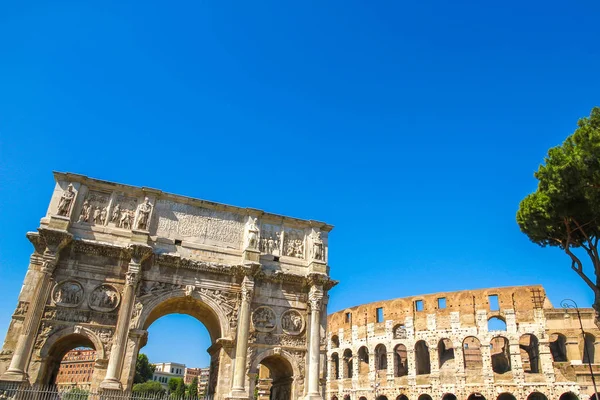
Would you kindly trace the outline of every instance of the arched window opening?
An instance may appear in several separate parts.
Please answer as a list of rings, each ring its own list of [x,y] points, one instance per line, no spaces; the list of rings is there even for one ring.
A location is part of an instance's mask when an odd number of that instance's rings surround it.
[[[473,393],[466,399],[469,400],[486,400],[486,398],[480,393]]]
[[[583,363],[595,363],[595,344],[596,340],[595,336],[589,333],[586,333],[583,343]]]
[[[359,370],[359,374],[367,374],[369,371],[369,354],[368,349],[364,346],[363,346],[358,350]]]
[[[387,350],[385,346],[386,345],[380,344],[375,348],[376,360],[376,370],[379,371],[383,370],[383,371],[387,370]]]
[[[444,338],[439,341],[438,345],[439,367],[441,369],[448,369],[454,367],[454,350],[453,345],[450,339]]]
[[[497,398],[497,400],[516,400],[515,396],[514,396],[510,393],[508,393],[504,392],[506,393],[501,393]]]
[[[475,337],[466,337],[463,342],[463,352],[464,364],[465,370],[480,370],[483,368],[483,364],[480,341]]]
[[[564,392],[559,398],[559,400],[579,400],[579,398],[574,393],[570,392]]]
[[[351,396],[349,394],[345,394],[347,395],[344,395],[343,399],[346,400],[351,400]]]
[[[427,394],[421,394],[418,398],[418,400],[432,400],[431,396]]]
[[[551,351],[552,357],[554,362],[564,362],[568,361],[566,349],[566,338],[563,334],[555,333],[550,335],[549,347]]]
[[[443,395],[442,400],[457,400],[457,398],[454,394],[450,393],[447,393]]]
[[[388,399],[385,395],[381,395],[377,397],[377,400],[388,400]]]
[[[520,337],[519,344],[521,358],[524,372],[527,373],[540,373],[539,358],[539,344],[538,340],[536,336],[532,334],[525,334]]]
[[[339,337],[337,335],[333,335],[331,338],[331,347],[334,348],[339,348]]]
[[[353,374],[353,357],[352,352],[350,349],[346,349],[343,354],[343,378],[347,379],[348,378],[352,378]]]
[[[409,400],[407,396],[403,394],[402,394],[398,396],[397,395],[396,400]]]
[[[492,368],[495,373],[502,374],[507,372],[511,370],[510,354],[509,349],[509,340],[503,337],[499,336],[493,338],[490,343],[491,361],[492,359]]]
[[[280,355],[275,354],[273,355],[269,355],[260,362],[260,372],[266,369],[268,370],[268,376],[270,379],[270,386],[267,393],[269,399],[284,400],[291,400],[293,377],[293,367],[287,359]]]
[[[331,357],[331,364],[332,372],[331,370],[332,375],[331,375],[335,380],[339,379],[339,357],[337,353],[333,353]]]
[[[506,322],[502,319],[499,317],[494,316],[488,319],[488,331],[506,331],[507,329]]]
[[[334,396],[331,397],[331,400],[338,400],[338,397],[334,395]]]
[[[527,398],[527,400],[548,400],[546,396],[542,393],[538,392],[532,392]]]
[[[408,375],[407,356],[407,351],[406,346],[402,344],[398,344],[394,350],[394,373],[395,377],[400,377]]]
[[[367,400],[366,397],[362,396],[358,399],[361,400]]]
[[[78,334],[73,334],[59,340],[53,347],[49,355],[45,377],[45,382],[50,385],[59,387],[57,388],[75,386],[90,389],[95,367],[95,361],[97,358],[96,351],[93,344],[88,338]]]
[[[431,369],[430,364],[430,356],[428,347],[425,341],[421,340],[415,344],[415,352],[416,374],[421,375],[430,374]]]

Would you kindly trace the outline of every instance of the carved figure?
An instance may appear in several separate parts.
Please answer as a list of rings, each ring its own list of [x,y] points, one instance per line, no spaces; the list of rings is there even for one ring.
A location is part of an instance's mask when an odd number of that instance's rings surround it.
[[[118,306],[119,298],[117,291],[112,287],[108,285],[100,285],[92,291],[90,295],[89,304],[91,308],[100,311],[112,311]]]
[[[60,284],[55,288],[53,298],[56,304],[61,305],[72,306],[76,306],[80,304],[83,299],[83,290],[82,286],[78,283],[73,281],[68,281]]]
[[[125,229],[131,229],[134,216],[134,215],[133,211],[125,209],[121,211],[121,216],[119,222],[119,227]]]
[[[86,199],[82,207],[81,213],[79,217],[78,222],[89,222],[91,209],[91,206],[88,200]]]
[[[96,207],[93,213],[93,220],[95,224],[99,224],[101,223],[100,218],[100,214],[101,212],[99,207]]]
[[[146,197],[143,203],[138,206],[138,216],[137,229],[141,229],[146,230],[148,226],[148,221],[150,213],[152,209],[152,205],[149,201],[149,197]]]
[[[291,334],[297,334],[301,333],[304,327],[304,321],[300,313],[296,310],[287,310],[282,314],[281,319],[281,325],[284,332]]]
[[[321,238],[321,232],[317,232],[316,237],[314,237],[313,242],[313,255],[314,259],[319,260],[324,260],[323,243],[322,239]]]
[[[68,216],[75,194],[72,184],[69,184],[66,191],[64,191],[59,201],[57,212],[58,215],[64,216]]]
[[[111,222],[118,224],[119,220],[120,212],[120,205],[117,203],[114,210],[112,215]]]
[[[275,325],[276,317],[274,311],[267,307],[263,306],[256,309],[252,315],[252,322],[256,330],[261,331],[270,331],[274,329]]]
[[[105,224],[107,216],[107,207],[103,207],[100,214],[100,222],[103,226]]]
[[[250,220],[251,220],[250,224],[248,228],[248,243],[247,247],[254,249],[257,247],[258,235],[258,228],[256,224],[257,222],[257,218],[252,218],[251,216]]]

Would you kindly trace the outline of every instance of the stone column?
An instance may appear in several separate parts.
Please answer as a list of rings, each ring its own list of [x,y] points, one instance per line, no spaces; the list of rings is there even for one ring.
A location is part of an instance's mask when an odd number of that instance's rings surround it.
[[[72,235],[65,231],[51,229],[39,228],[39,234],[31,233],[26,236],[35,245],[37,255],[41,253],[42,266],[32,292],[32,296],[24,322],[22,331],[18,339],[9,368],[3,375],[1,380],[20,382],[27,380],[27,371],[33,348],[45,307],[54,282],[52,276],[58,262],[60,250],[72,240]]]
[[[141,265],[144,260],[152,254],[152,247],[145,245],[140,245],[136,244],[130,246],[131,257],[126,275],[126,280],[119,312],[118,320],[105,378],[99,387],[110,390],[122,390],[121,376],[126,347],[128,340],[130,324],[137,286],[141,278]]]
[[[236,339],[236,349],[234,367],[234,373],[232,383],[232,389],[229,398],[241,398],[248,399],[248,394],[245,388],[245,381],[249,332],[250,324],[250,310],[254,289],[254,280],[248,275],[244,277],[241,288],[241,302],[238,317],[238,325]]]
[[[310,339],[308,374],[308,392],[306,396],[306,400],[318,400],[322,399],[319,387],[319,372],[320,350],[320,314],[323,297],[323,291],[321,285],[312,285],[309,292],[309,299],[311,310]]]

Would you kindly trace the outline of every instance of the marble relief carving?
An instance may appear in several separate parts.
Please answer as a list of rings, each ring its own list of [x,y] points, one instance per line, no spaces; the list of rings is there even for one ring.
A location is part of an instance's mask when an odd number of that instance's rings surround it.
[[[261,306],[256,309],[252,314],[252,323],[254,327],[257,331],[264,332],[269,332],[275,329],[276,321],[276,316],[274,312],[271,308],[265,306]]]
[[[276,256],[281,256],[281,239],[282,235],[280,226],[268,224],[263,224],[261,229],[260,236],[259,249],[261,253],[270,254]]]
[[[122,195],[116,196],[115,204],[110,217],[110,222],[116,226],[116,227],[129,230],[133,228],[133,224],[138,201],[134,198]]]
[[[147,230],[148,228],[149,217],[152,210],[153,205],[149,202],[149,198],[147,196],[143,203],[138,206],[138,217],[136,229]]]
[[[77,222],[84,223],[82,222],[98,225],[105,225],[107,218],[110,195],[106,193],[94,191],[90,191],[87,195],[83,205]]]
[[[258,235],[259,231],[257,225],[257,218],[250,217],[250,222],[248,228],[247,244],[246,246],[247,248],[256,249],[258,240]]]
[[[63,216],[68,216],[70,212],[72,204],[76,194],[74,188],[72,184],[69,184],[67,188],[61,196],[57,209],[57,214]]]
[[[82,302],[84,294],[83,288],[81,284],[75,281],[66,281],[60,283],[55,286],[52,297],[55,304],[68,307],[76,307]]]
[[[286,228],[284,233],[284,237],[283,250],[285,256],[300,258],[304,258],[304,231],[290,228]]]
[[[168,200],[158,200],[155,205],[157,225],[157,235],[167,237],[174,236],[194,238],[203,243],[223,244],[229,247],[241,248],[245,225],[244,216],[225,211],[221,211],[178,203]]]
[[[324,248],[323,241],[321,237],[321,232],[317,232],[313,237],[313,258],[317,260],[324,261]]]
[[[288,334],[293,335],[298,335],[303,331],[304,327],[304,320],[301,314],[296,310],[286,310],[281,316],[281,326],[283,331]]]
[[[120,300],[118,291],[113,287],[109,285],[104,284],[95,288],[91,293],[89,299],[89,307],[97,311],[107,312],[116,309],[118,305]]]

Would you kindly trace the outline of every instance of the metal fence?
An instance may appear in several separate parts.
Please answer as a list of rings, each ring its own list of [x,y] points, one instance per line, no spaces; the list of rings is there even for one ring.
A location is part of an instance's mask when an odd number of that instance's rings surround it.
[[[0,383],[0,400],[212,400],[211,396],[174,395],[176,393],[158,392],[107,391],[90,390],[89,388],[77,386],[45,386],[33,385],[33,386],[14,384],[4,384]]]

